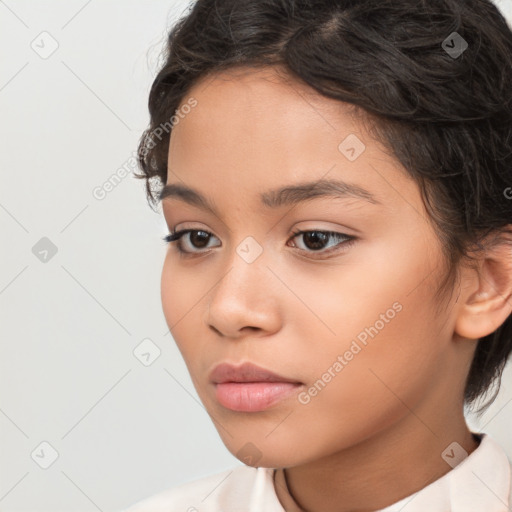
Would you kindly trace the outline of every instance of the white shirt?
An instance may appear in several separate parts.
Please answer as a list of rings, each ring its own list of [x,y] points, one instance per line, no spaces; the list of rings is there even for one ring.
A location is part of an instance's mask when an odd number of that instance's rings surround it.
[[[479,446],[449,472],[417,492],[377,512],[510,512],[512,503],[512,464],[502,447],[486,433],[477,434],[481,439]],[[124,512],[286,512],[275,493],[274,476],[275,469],[242,465],[171,488],[136,503]]]

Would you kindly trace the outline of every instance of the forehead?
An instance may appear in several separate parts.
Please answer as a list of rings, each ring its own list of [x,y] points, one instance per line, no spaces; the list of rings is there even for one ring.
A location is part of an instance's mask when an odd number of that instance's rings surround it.
[[[267,139],[273,138],[283,144],[288,140],[292,142],[298,138],[313,138],[316,131],[321,138],[328,133],[337,138],[346,132],[363,131],[363,126],[355,113],[357,106],[325,97],[307,85],[290,77],[284,70],[277,66],[261,68],[236,68],[204,77],[190,89],[182,104],[190,97],[195,97],[199,104],[187,117],[188,123],[180,123],[176,130],[189,128],[203,134],[213,127],[218,128],[220,124],[223,132],[217,132],[220,136],[227,132],[239,139],[248,134]],[[215,137],[216,133],[211,131],[209,138]],[[242,133],[236,132],[237,128],[244,128]],[[332,140],[325,140],[328,145]]]
[[[400,190],[402,180],[404,186],[414,187],[397,161],[390,156],[387,150],[369,136],[353,105],[324,97],[308,86],[292,79],[278,68],[238,68],[203,78],[193,86],[183,100],[182,105],[193,97],[198,104],[187,113],[173,129],[169,146],[168,173],[167,183],[185,183],[196,189],[211,191],[210,196],[229,197],[259,198],[262,191],[293,183],[324,179],[341,179],[369,190],[384,203],[389,199],[389,178]],[[363,150],[356,160],[349,160],[341,148],[346,140],[360,140]]]
[[[235,94],[236,97],[226,97],[227,103],[238,102],[243,102],[245,107],[252,105],[258,110],[259,105],[262,101],[268,106],[291,105],[304,102],[333,109],[339,108],[343,110],[352,108],[355,106],[340,102],[324,96],[304,82],[295,77],[287,70],[280,65],[259,67],[241,66],[218,72],[213,72],[201,78],[190,90],[189,94],[201,95],[204,100],[211,99],[218,100],[228,94]]]

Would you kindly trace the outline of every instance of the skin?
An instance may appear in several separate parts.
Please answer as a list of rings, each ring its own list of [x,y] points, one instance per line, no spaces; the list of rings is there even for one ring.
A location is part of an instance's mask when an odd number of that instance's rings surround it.
[[[161,296],[165,318],[189,371],[196,390],[228,450],[240,459],[255,447],[259,453],[252,466],[285,468],[291,493],[306,511],[367,511],[383,508],[424,487],[452,469],[440,455],[455,440],[470,454],[478,445],[465,423],[462,397],[466,378],[478,338],[494,331],[511,314],[511,272],[503,273],[506,252],[496,252],[494,266],[481,266],[484,275],[462,267],[459,286],[441,311],[434,295],[444,271],[440,244],[433,231],[418,188],[402,166],[369,133],[347,105],[318,95],[312,88],[286,79],[276,68],[238,69],[201,80],[187,93],[199,103],[173,129],[169,149],[168,184],[184,183],[210,198],[219,210],[219,217],[174,197],[161,201],[169,231],[191,228],[212,233],[206,249],[186,234],[182,239],[185,249],[196,253],[187,258],[180,257],[174,242],[168,249],[162,271]],[[218,362],[252,362],[303,383],[302,391],[310,389],[364,329],[374,325],[396,302],[402,306],[367,343],[307,404],[299,402],[297,393],[262,412],[236,412],[223,407],[216,400],[209,373]],[[378,205],[354,198],[316,198],[298,206],[264,210],[259,201],[259,194],[273,188],[322,178],[342,179],[367,189],[382,203]],[[330,238],[322,251],[315,251],[302,234],[291,239],[293,229],[330,230],[358,237],[352,245],[325,256],[342,239]],[[236,253],[237,246],[249,235],[261,245],[263,253],[250,265]],[[352,163],[337,148],[349,134],[355,134],[367,147]],[[276,483],[276,493],[283,504],[286,500],[284,488]]]

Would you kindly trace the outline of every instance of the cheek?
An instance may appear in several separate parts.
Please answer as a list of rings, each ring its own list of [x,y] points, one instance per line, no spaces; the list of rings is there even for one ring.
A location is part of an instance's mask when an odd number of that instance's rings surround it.
[[[180,351],[185,357],[187,348],[199,346],[199,340],[197,340],[197,330],[193,331],[192,325],[198,325],[198,312],[202,304],[200,300],[207,289],[199,276],[195,277],[189,272],[184,272],[180,270],[175,262],[176,256],[167,254],[163,265],[160,284],[162,308],[167,325]],[[183,343],[178,340],[186,340],[194,338],[196,343]]]
[[[295,305],[288,310],[294,315],[294,322],[309,325],[317,329],[317,335],[337,343],[337,339],[353,336],[376,323],[382,315],[393,318],[398,303],[416,302],[422,310],[426,305],[421,301],[430,300],[427,290],[423,288],[423,297],[419,297],[418,289],[436,266],[437,260],[433,259],[424,239],[420,237],[416,239],[403,235],[398,229],[382,236],[356,242],[345,254],[320,263],[295,262],[291,265],[283,264],[278,268],[274,267],[276,272],[301,301],[295,300]],[[294,303],[290,300],[290,307]]]
[[[449,340],[438,333],[445,320],[435,314],[433,292],[437,277],[433,273],[425,280],[432,268],[432,261],[408,250],[401,254],[388,254],[388,259],[383,258],[372,260],[369,256],[364,265],[347,265],[337,271],[328,270],[328,275],[301,277],[300,289],[308,289],[307,304],[316,315],[302,313],[296,320],[301,352],[307,354],[309,383],[313,389],[304,399],[304,414],[324,416],[330,410],[331,423],[346,426],[353,421],[356,428],[375,428],[375,421],[383,421],[408,410],[403,403],[412,408],[441,375]],[[347,411],[346,416],[339,411]]]
[[[368,336],[366,345],[357,341],[359,348],[353,343],[353,338],[338,338],[336,345],[331,341],[316,350],[312,350],[303,358],[309,377],[306,390],[293,406],[293,415],[278,428],[272,431],[272,446],[300,443],[307,438],[309,445],[301,456],[305,457],[323,455],[352,446],[394,424],[415,410],[442,377],[443,346],[429,335],[429,318],[417,316],[414,305],[410,300],[379,332]],[[338,356],[344,356],[347,350],[352,354],[351,361],[344,357],[344,364],[340,363]],[[340,319],[338,325],[340,329],[345,323]]]
[[[198,310],[201,306],[201,298],[204,298],[209,288],[207,276],[203,273],[186,269],[179,262],[179,256],[173,253],[168,252],[164,261],[161,276],[161,299],[163,309],[168,325],[172,326],[178,323],[181,324],[188,318],[193,317],[198,318]]]
[[[443,341],[432,336],[432,318],[425,314],[419,314],[413,302],[406,302],[402,300],[400,306],[394,315],[382,315],[381,319],[371,322],[354,336],[340,341],[336,350],[329,351],[330,361],[336,361],[340,355],[342,363],[335,368],[339,370],[329,390],[331,400],[343,402],[357,409],[357,404],[366,404],[378,410],[390,402],[405,402],[409,407],[413,407],[418,398],[425,392],[442,367],[446,346]]]
[[[169,255],[167,253],[162,269],[160,286],[162,307],[167,324],[171,328],[176,323],[179,317],[176,310],[176,307],[181,307],[180,292],[180,286],[178,274],[174,272],[171,264]]]

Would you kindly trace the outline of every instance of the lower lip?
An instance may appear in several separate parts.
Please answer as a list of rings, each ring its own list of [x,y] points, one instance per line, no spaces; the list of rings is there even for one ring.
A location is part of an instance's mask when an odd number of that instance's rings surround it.
[[[302,386],[301,384],[285,382],[256,382],[242,383],[228,382],[215,384],[215,389],[216,397],[220,404],[227,408],[235,411],[252,412],[262,411],[281,400],[289,396]]]

